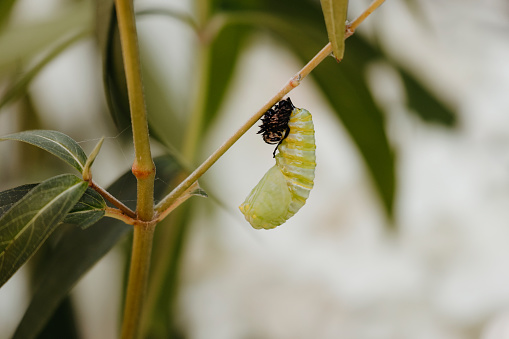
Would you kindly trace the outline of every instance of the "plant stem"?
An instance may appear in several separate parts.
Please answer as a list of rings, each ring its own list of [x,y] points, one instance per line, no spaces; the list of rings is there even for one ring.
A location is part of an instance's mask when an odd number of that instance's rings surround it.
[[[174,202],[181,195],[196,181],[250,128],[263,116],[263,114],[292,90],[299,85],[302,80],[331,53],[332,49],[331,43],[329,43],[319,52],[274,96],[244,124],[222,145],[212,154],[193,172],[183,181],[158,204],[156,206],[156,212],[160,214],[170,207],[174,208]],[[368,8],[347,27],[347,32],[345,39],[352,35],[356,28],[377,8],[386,0],[374,0]]]
[[[124,213],[121,210],[109,207],[106,207],[105,212],[105,217],[108,217],[123,221],[125,223],[130,225],[134,225],[136,223],[136,219],[132,218],[128,216]]]
[[[149,140],[147,115],[142,82],[140,60],[133,4],[132,0],[115,0],[116,11],[119,29],[129,99],[135,156],[132,171],[137,180],[137,207],[136,212],[139,222],[135,223],[134,228],[133,246],[128,284],[124,310],[124,317],[122,325],[121,339],[133,339],[138,337],[141,319],[141,315],[147,287],[155,222],[144,223],[141,221],[152,221],[154,214],[154,190],[155,168],[151,153]]]
[[[98,185],[91,179],[89,182],[89,186],[99,193],[100,195],[111,203],[118,208],[124,213],[131,218],[136,218],[136,213],[130,209],[130,208],[125,205],[115,197],[105,190],[105,189]]]
[[[135,152],[135,159],[131,170],[137,179],[137,213],[139,220],[148,221],[152,220],[154,211],[154,189],[155,167],[152,159],[149,140],[146,106],[143,91],[139,53],[134,12],[132,0],[115,0],[120,37],[122,48],[131,115],[134,148]]]
[[[244,134],[260,119],[263,114],[293,89],[299,85],[303,78],[307,76],[311,71],[331,53],[331,44],[329,43],[293,77],[288,82],[288,83],[245,123],[222,145],[211,155],[192,173],[183,181],[167,196],[156,206],[156,211],[160,213],[172,206],[174,201],[181,195],[200,177]]]
[[[133,248],[132,251],[129,276],[122,327],[121,336],[122,339],[132,339],[139,337],[140,322],[146,291],[148,280],[153,238],[155,228],[155,224],[143,224],[134,224]]]

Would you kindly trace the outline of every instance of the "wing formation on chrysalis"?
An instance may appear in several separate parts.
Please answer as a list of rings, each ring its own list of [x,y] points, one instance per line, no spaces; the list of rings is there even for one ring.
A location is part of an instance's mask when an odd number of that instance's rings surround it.
[[[262,135],[265,142],[271,144],[278,144],[274,153],[276,163],[264,176],[251,192],[239,208],[249,223],[256,229],[272,229],[282,224],[296,213],[305,203],[314,184],[314,172],[316,166],[314,128],[311,115],[307,110],[294,107],[289,98],[279,102],[265,113],[258,133]],[[275,154],[276,150],[280,151]]]

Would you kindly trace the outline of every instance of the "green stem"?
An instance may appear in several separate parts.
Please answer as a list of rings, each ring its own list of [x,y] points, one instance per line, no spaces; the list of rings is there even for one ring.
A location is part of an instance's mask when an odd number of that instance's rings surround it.
[[[212,154],[193,172],[160,202],[155,208],[157,213],[161,213],[171,206],[176,199],[181,195],[196,181],[250,128],[263,116],[263,114],[292,90],[299,85],[302,80],[332,52],[332,47],[330,42],[325,47],[314,56],[295,76],[291,78],[285,86],[275,95],[244,124],[222,145]],[[386,0],[374,0],[367,9],[348,26],[346,30],[345,39],[352,35],[357,27],[375,10]]]
[[[124,316],[121,335],[121,339],[133,339],[138,337],[141,320],[141,316],[147,287],[153,238],[155,226],[155,222],[150,222],[154,215],[154,190],[155,168],[150,149],[147,115],[142,83],[139,51],[133,5],[132,0],[115,0],[116,10],[121,43],[129,99],[135,156],[132,171],[137,180],[137,219],[148,223],[139,222],[134,224],[134,231],[133,246],[127,292],[124,309]]]
[[[261,108],[245,123],[222,145],[212,154],[193,172],[156,206],[156,212],[161,213],[172,205],[175,200],[181,195],[200,177],[250,128],[259,120],[264,113],[280,100],[294,88],[298,86],[304,77],[306,76],[331,53],[331,44],[329,43],[293,77],[289,80],[287,84]]]
[[[133,244],[129,276],[122,327],[121,336],[122,339],[131,339],[139,337],[140,322],[146,291],[148,280],[150,262],[152,246],[155,225],[136,224],[134,228]]]
[[[137,213],[139,220],[148,221],[152,220],[154,211],[154,190],[155,168],[151,154],[148,129],[147,115],[141,76],[141,69],[134,12],[132,0],[115,0],[120,37],[122,48],[131,115],[135,156],[132,171],[137,179]]]

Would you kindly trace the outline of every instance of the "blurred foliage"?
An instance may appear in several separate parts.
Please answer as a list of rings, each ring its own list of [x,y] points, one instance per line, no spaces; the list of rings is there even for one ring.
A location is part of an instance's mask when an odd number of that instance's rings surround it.
[[[70,4],[68,8],[52,18],[41,22],[22,24],[16,24],[10,25],[3,30],[0,35],[0,69],[0,75],[4,75],[22,67],[26,67],[29,62],[41,52],[49,48],[61,39],[65,39],[68,36],[82,32],[90,31],[92,22],[92,11],[89,3],[85,2]]]
[[[176,20],[196,32],[196,53],[204,63],[199,70],[200,91],[194,97],[192,93],[181,100],[188,100],[189,112],[175,112],[175,105],[167,99],[177,96],[166,95],[160,73],[153,67],[151,50],[142,50],[142,66],[151,135],[175,156],[157,160],[157,194],[160,198],[170,182],[175,185],[182,174],[175,157],[183,164],[194,163],[195,145],[201,145],[201,138],[220,117],[220,110],[227,95],[240,58],[248,46],[247,42],[253,34],[269,34],[293,53],[304,65],[329,41],[319,1],[263,0],[215,0],[210,2],[207,15],[197,14],[198,23],[190,17],[166,8],[142,11],[143,21],[162,14],[169,20]],[[375,62],[382,61],[390,65],[401,77],[406,93],[409,112],[417,114],[424,121],[454,127],[457,115],[426,89],[425,85],[408,70],[387,56],[376,40],[356,35],[346,40],[344,60],[339,64],[332,58],[327,59],[310,74],[350,136],[365,164],[389,221],[392,217],[397,188],[396,165],[397,157],[388,140],[383,109],[374,100],[366,75],[367,69]],[[0,96],[0,107],[28,98],[30,83],[44,68],[76,41],[95,33],[102,60],[104,88],[110,114],[119,132],[123,132],[130,127],[129,104],[113,0],[95,0],[95,15],[88,1],[70,1],[65,10],[41,22],[19,24],[8,21],[15,0],[0,1],[0,73],[8,87]],[[131,229],[120,222],[103,219],[85,230],[76,227],[66,228],[34,279],[38,285],[34,296],[14,338],[33,338],[46,324],[74,284]],[[192,215],[192,207],[188,203],[159,227],[156,234],[149,300],[146,310],[144,329],[148,338],[178,338],[186,329],[178,329],[174,321],[178,288],[180,265],[189,234],[188,223]],[[127,173],[121,177],[109,188],[110,192],[133,207],[135,184],[133,177]],[[60,319],[56,314],[52,323],[65,322],[65,311]],[[157,255],[164,251],[166,256]]]
[[[14,5],[16,0],[3,0],[0,4],[0,30],[2,29],[5,24],[11,13],[11,11]]]

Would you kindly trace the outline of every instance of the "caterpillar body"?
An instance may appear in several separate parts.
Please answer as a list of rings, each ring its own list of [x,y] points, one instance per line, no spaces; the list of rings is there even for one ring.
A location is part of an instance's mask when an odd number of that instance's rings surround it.
[[[314,173],[316,165],[314,127],[310,112],[304,109],[294,107],[289,98],[281,101],[266,113],[259,133],[263,133],[264,140],[268,143],[278,143],[276,150],[280,151],[274,155],[276,163],[263,177],[250,193],[244,202],[239,208],[249,223],[256,229],[272,229],[282,224],[296,213],[305,203],[314,184]]]

